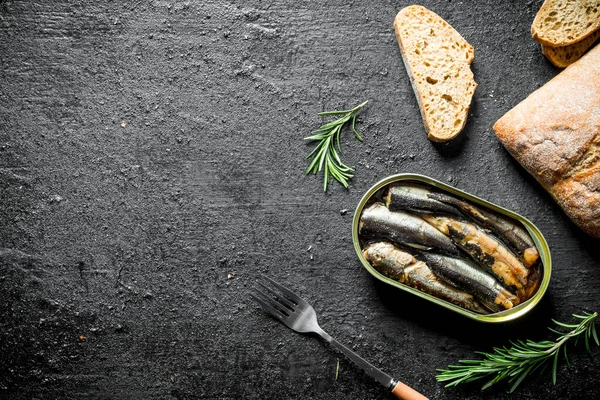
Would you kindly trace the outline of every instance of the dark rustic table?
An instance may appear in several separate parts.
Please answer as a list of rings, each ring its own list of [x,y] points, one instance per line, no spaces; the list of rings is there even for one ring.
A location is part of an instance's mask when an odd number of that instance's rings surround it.
[[[433,398],[594,398],[600,383],[600,357],[573,350],[570,370],[561,362],[556,387],[548,374],[530,379],[509,396],[505,385],[480,393],[478,385],[448,390],[435,381],[436,369],[519,338],[548,339],[551,318],[568,321],[573,312],[600,310],[600,243],[579,231],[532,177],[511,158],[493,134],[492,125],[504,113],[559,72],[546,61],[528,30],[542,1],[423,1],[448,21],[475,47],[474,71],[478,86],[466,130],[449,146],[428,142],[392,28],[393,16],[409,2],[395,1],[94,1],[75,0],[42,2],[1,0],[0,9],[0,399],[390,399],[377,384],[324,342],[294,333],[260,311],[246,295],[260,273],[286,283],[313,303],[326,330],[376,365]],[[545,298],[530,314],[513,323],[492,326],[471,321],[376,282],[362,267],[351,245],[351,219],[361,195],[379,179],[400,172],[423,173],[525,215],[542,230],[552,250],[553,277]],[[357,124],[365,143],[358,143],[347,130],[342,136],[343,160],[357,170],[348,190],[335,183],[323,194],[321,176],[305,176],[305,156],[313,147],[301,140],[322,123],[316,112],[353,106],[368,99]]]

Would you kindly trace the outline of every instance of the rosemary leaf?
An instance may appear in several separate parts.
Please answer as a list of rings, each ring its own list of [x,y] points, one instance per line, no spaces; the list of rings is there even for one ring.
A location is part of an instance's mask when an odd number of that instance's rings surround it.
[[[571,329],[567,332],[562,332],[556,329],[548,328],[553,332],[559,335],[554,342],[548,340],[536,342],[531,340],[510,342],[511,347],[493,348],[491,352],[475,352],[484,358],[480,360],[460,360],[458,365],[451,365],[446,369],[438,369],[439,374],[435,378],[440,382],[445,382],[447,388],[463,383],[467,383],[482,379],[490,379],[481,387],[484,390],[501,381],[507,380],[509,385],[509,391],[513,392],[526,378],[538,370],[542,373],[551,365],[552,382],[556,385],[559,359],[561,352],[569,369],[571,364],[567,356],[567,342],[573,338],[576,345],[579,338],[583,337],[586,350],[591,353],[590,338],[598,345],[600,345],[594,323],[599,313],[593,313],[573,314],[574,317],[580,320],[578,324],[568,324],[552,320],[559,327]]]
[[[341,110],[339,111],[334,111],[320,112],[316,115],[321,116],[327,116],[344,115],[349,113],[353,110]]]
[[[557,368],[558,362],[559,352],[557,351],[556,350],[553,362],[552,375],[552,381],[555,386],[556,383]]]
[[[318,141],[317,145],[309,154],[305,159],[312,159],[306,171],[306,175],[312,172],[315,174],[319,171],[324,170],[324,191],[326,191],[330,177],[332,177],[345,187],[348,188],[348,182],[353,176],[353,169],[344,164],[341,160],[338,153],[341,153],[341,132],[342,128],[346,123],[350,122],[352,131],[357,139],[362,142],[362,138],[358,133],[355,127],[356,118],[358,111],[364,107],[368,102],[366,101],[349,110],[319,112],[318,116],[337,116],[341,115],[341,117],[323,125],[316,130],[312,132],[312,136],[305,137],[304,140],[313,141]]]
[[[355,113],[354,116],[352,118],[352,129],[354,133],[356,138],[360,141],[362,142],[363,140],[361,136],[360,136],[358,132],[355,128],[355,124],[357,115]]]

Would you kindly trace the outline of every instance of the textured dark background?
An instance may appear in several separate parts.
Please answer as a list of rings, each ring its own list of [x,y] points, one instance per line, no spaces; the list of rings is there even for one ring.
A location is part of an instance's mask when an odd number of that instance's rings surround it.
[[[544,59],[537,44],[529,36],[529,27],[542,1],[422,1],[452,24],[475,48],[474,72],[478,85],[467,127],[452,145],[434,145],[427,140],[391,24],[403,1],[82,1],[0,1],[0,399],[94,398],[109,399],[389,399],[384,390],[322,341],[293,333],[264,314],[248,300],[247,292],[261,272],[287,284],[313,303],[326,330],[381,368],[434,398],[593,398],[600,383],[600,357],[573,351],[571,370],[561,365],[556,387],[547,376],[531,379],[509,397],[505,385],[481,394],[477,386],[446,390],[434,380],[435,370],[516,338],[546,339],[551,318],[569,320],[571,312],[600,310],[600,242],[580,233],[536,182],[502,149],[491,128],[501,115],[559,72]],[[553,278],[545,298],[531,314],[512,324],[496,326],[478,324],[379,284],[362,268],[351,245],[351,214],[363,193],[379,179],[398,172],[421,172],[525,215],[543,231],[553,253]],[[316,112],[353,106],[368,99],[370,104],[360,115],[358,127],[366,141],[358,143],[347,130],[343,138],[343,160],[357,170],[348,190],[335,183],[324,195],[321,176],[305,176],[305,156],[312,147],[301,139],[322,123]]]

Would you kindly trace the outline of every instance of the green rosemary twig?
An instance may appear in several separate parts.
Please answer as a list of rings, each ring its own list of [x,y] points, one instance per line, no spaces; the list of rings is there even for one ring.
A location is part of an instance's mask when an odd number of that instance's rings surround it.
[[[572,314],[581,321],[577,324],[566,324],[553,320],[556,325],[571,330],[566,333],[549,328],[553,332],[561,335],[554,341],[545,341],[535,342],[530,340],[524,341],[511,342],[512,347],[494,348],[492,353],[476,352],[484,356],[484,360],[459,360],[460,365],[452,365],[445,369],[438,369],[439,374],[435,378],[440,382],[449,382],[444,386],[449,387],[486,378],[492,378],[482,386],[482,391],[503,380],[507,380],[510,385],[509,391],[513,392],[516,388],[525,378],[541,368],[541,374],[552,360],[552,380],[555,385],[559,355],[562,351],[568,367],[570,366],[567,356],[567,342],[574,337],[576,345],[579,338],[583,337],[587,351],[591,353],[590,338],[600,346],[594,323],[599,313],[595,313]]]
[[[324,170],[324,190],[326,192],[330,176],[334,178],[345,187],[348,188],[348,180],[353,177],[353,169],[343,164],[335,148],[336,142],[339,152],[341,152],[340,139],[340,133],[342,128],[347,122],[351,122],[352,129],[357,139],[362,142],[362,139],[355,128],[355,122],[358,111],[369,102],[367,100],[354,108],[349,110],[322,112],[318,113],[319,116],[326,116],[343,115],[338,119],[323,125],[317,130],[312,132],[314,135],[304,138],[305,140],[314,141],[318,141],[317,145],[305,159],[314,158],[307,169],[306,174],[312,172],[315,174],[319,171]]]

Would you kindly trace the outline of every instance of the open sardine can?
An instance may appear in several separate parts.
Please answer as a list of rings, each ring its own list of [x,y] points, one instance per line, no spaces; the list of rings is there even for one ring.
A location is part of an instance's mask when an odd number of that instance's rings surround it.
[[[548,244],[539,229],[527,219],[518,214],[426,176],[417,174],[398,174],[385,178],[377,183],[367,191],[358,204],[353,218],[352,233],[354,247],[360,261],[367,271],[377,279],[391,285],[464,316],[481,322],[498,323],[514,320],[526,314],[538,304],[547,290],[551,275],[551,258]],[[480,209],[494,213],[520,225],[528,232],[539,254],[539,258],[536,265],[539,276],[537,280],[539,285],[534,293],[526,300],[508,309],[484,314],[473,311],[439,298],[384,275],[374,268],[366,258],[363,252],[367,240],[360,235],[361,217],[364,210],[376,202],[382,201],[389,187],[398,184],[413,184],[431,188],[437,192],[444,193],[465,201]]]

